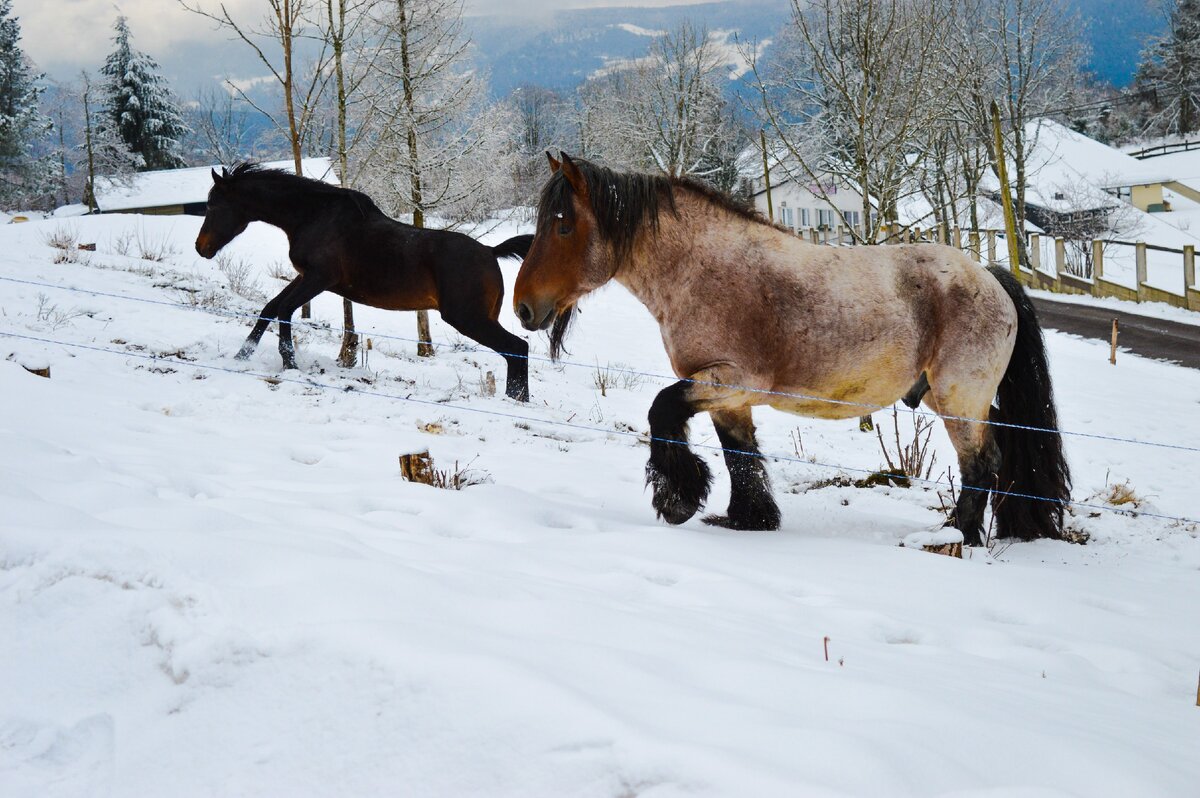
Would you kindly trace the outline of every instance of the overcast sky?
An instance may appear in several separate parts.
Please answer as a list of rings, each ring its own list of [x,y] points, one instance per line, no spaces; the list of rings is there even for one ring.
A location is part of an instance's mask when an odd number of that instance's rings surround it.
[[[111,27],[117,13],[115,5],[128,17],[136,47],[161,60],[171,47],[185,42],[210,41],[215,43],[227,40],[227,34],[214,31],[212,23],[182,10],[175,0],[57,0],[14,0],[13,8],[22,28],[24,49],[40,68],[57,76],[67,76],[83,67],[98,68],[111,48]],[[544,0],[468,0],[468,10],[475,13],[535,13],[548,7],[563,8],[618,6],[662,6],[700,2],[704,0],[570,0],[550,4]],[[237,19],[254,19],[263,15],[266,9],[265,0],[224,0],[230,11]],[[206,7],[216,7],[219,0],[196,0]]]

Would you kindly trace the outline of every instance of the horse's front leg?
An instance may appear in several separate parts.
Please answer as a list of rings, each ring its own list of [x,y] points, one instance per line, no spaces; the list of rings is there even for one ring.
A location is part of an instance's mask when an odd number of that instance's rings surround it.
[[[291,290],[285,289],[285,295],[281,295],[276,312],[279,328],[279,349],[284,369],[298,369],[292,336],[291,317],[300,306],[309,302],[332,285],[332,281],[321,279],[312,272],[306,272],[290,286]]]
[[[712,478],[708,466],[688,448],[687,441],[687,421],[699,411],[688,394],[695,384],[689,381],[680,381],[661,391],[652,404],[649,414],[651,442],[649,460],[646,467],[646,482],[653,490],[652,504],[658,516],[673,524],[683,523],[693,516],[706,501]]]
[[[238,360],[247,360],[255,350],[270,323],[275,320],[278,307],[285,296],[294,291],[303,278],[297,277],[290,282],[284,289],[266,304],[260,312],[256,321],[250,333],[235,357]]]
[[[730,477],[731,493],[727,514],[706,516],[703,521],[708,524],[739,530],[776,530],[780,524],[780,511],[773,498],[765,465],[756,440],[751,408],[746,406],[735,409],[709,411],[719,438]]]

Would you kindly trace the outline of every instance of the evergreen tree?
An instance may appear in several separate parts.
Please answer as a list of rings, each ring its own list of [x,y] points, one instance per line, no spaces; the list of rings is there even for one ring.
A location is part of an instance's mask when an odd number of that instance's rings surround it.
[[[131,35],[125,16],[119,16],[115,24],[114,50],[108,57],[101,71],[105,83],[104,88],[107,123],[125,143],[129,151],[142,157],[145,170],[182,167],[186,164],[181,154],[181,141],[188,130],[173,94],[160,74],[158,65],[150,56],[133,49],[130,41]]]
[[[1177,0],[1169,12],[1167,33],[1153,40],[1143,53],[1143,59],[1138,69],[1135,85],[1142,96],[1148,98],[1147,132],[1187,134],[1200,128],[1200,0]]]
[[[35,148],[51,130],[50,120],[38,109],[42,89],[34,84],[43,76],[33,74],[31,66],[19,43],[21,34],[18,20],[12,16],[12,0],[0,0],[0,206],[11,208],[41,204],[52,189],[56,175],[53,158],[34,154]]]

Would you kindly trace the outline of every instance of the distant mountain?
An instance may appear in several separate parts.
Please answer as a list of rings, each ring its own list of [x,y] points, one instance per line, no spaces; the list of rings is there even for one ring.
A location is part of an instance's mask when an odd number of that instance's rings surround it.
[[[522,82],[569,90],[614,60],[638,58],[646,53],[653,32],[670,29],[685,18],[706,25],[710,31],[726,33],[722,40],[731,45],[734,32],[744,41],[772,39],[791,16],[790,0],[752,0],[748,2],[721,2],[653,8],[618,7],[552,11],[534,19],[505,16],[472,17],[466,21],[482,64],[490,68],[494,95],[503,97]],[[1165,30],[1165,19],[1153,0],[1067,0],[1079,14],[1085,28],[1085,40],[1089,46],[1087,68],[1099,78],[1120,87],[1130,84],[1146,39]],[[769,47],[763,59],[770,59]]]
[[[1125,87],[1131,83],[1143,48],[1151,37],[1161,35],[1166,29],[1166,18],[1155,0],[1071,0],[1087,27],[1086,37],[1091,49],[1088,61],[1089,68],[1099,79],[1110,82],[1117,87]]]
[[[716,2],[654,8],[622,7],[556,10],[528,16],[501,15],[468,17],[465,21],[480,64],[490,70],[493,96],[504,97],[524,82],[570,91],[589,76],[615,62],[645,56],[653,36],[687,19],[708,26],[732,64],[738,59],[734,42],[773,39],[790,17],[791,0],[745,0],[741,2]],[[1152,0],[1068,0],[1078,11],[1086,27],[1085,36],[1090,45],[1089,69],[1098,77],[1121,87],[1130,83],[1146,39],[1163,31],[1166,21]],[[237,41],[219,45],[187,43],[176,46],[159,58],[163,72],[184,102],[194,100],[199,90],[218,88],[225,75],[245,83],[254,99],[273,107],[276,87],[251,50]],[[69,81],[77,67],[61,70],[46,64],[52,74]],[[769,46],[762,57],[770,60]]]
[[[644,56],[655,34],[675,27],[685,19],[705,25],[727,53],[731,63],[736,60],[735,35],[743,41],[763,40],[773,37],[788,18],[791,4],[786,0],[752,0],[748,2],[721,2],[653,8],[621,7],[554,11],[533,19],[507,16],[479,16],[466,20],[481,62],[490,69],[493,93],[503,97],[525,82],[557,89],[570,89],[612,63]]]

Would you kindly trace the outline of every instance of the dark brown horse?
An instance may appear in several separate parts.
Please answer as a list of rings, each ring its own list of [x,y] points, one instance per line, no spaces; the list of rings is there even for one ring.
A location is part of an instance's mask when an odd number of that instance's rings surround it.
[[[1001,269],[983,269],[954,248],[934,245],[839,248],[810,245],[697,182],[615,172],[563,154],[561,164],[551,158],[552,175],[540,197],[536,235],[515,285],[514,310],[527,330],[551,328],[551,354],[558,353],[577,300],[614,278],[644,303],[659,323],[678,382],[659,392],[650,409],[651,452],[646,471],[656,512],[672,524],[688,520],[706,501],[711,479],[707,465],[687,448],[686,422],[698,412],[709,412],[719,437],[732,485],[728,514],[704,520],[736,529],[774,529],[781,521],[756,441],[751,409],[756,404],[823,419],[861,416],[863,406],[887,406],[905,396],[942,414],[959,461],[963,485],[951,520],[969,544],[980,544],[987,493],[995,490],[993,506],[999,536],[1059,537],[1071,479],[1062,451],[1043,340],[1032,304],[1015,278]]]
[[[195,246],[201,256],[210,259],[254,221],[262,221],[282,229],[289,238],[289,257],[299,276],[267,303],[236,358],[249,358],[271,321],[279,322],[279,349],[285,368],[297,368],[289,321],[297,308],[327,290],[361,304],[389,310],[439,309],[443,320],[462,334],[501,354],[507,362],[506,394],[521,401],[529,400],[527,342],[504,329],[498,320],[505,290],[497,257],[524,257],[533,236],[517,236],[490,248],[461,233],[418,228],[389,218],[364,194],[285,172],[242,164],[231,171],[213,172],[206,215]]]

